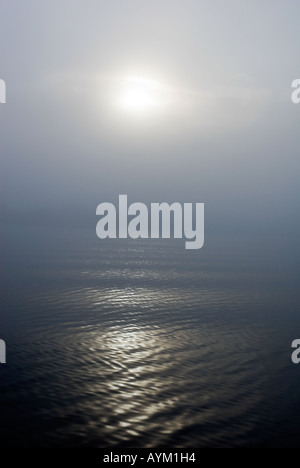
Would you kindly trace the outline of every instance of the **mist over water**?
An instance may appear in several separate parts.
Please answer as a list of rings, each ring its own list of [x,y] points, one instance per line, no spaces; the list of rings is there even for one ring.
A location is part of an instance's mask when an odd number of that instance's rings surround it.
[[[23,228],[21,236],[17,229],[7,229],[3,236],[11,241],[3,254],[4,268],[1,323],[2,335],[7,344],[7,364],[1,367],[0,398],[2,422],[1,427],[1,444],[5,446],[38,447],[176,447],[297,446],[300,400],[297,388],[299,369],[291,361],[291,344],[299,325],[295,238],[285,247],[279,237],[251,236],[247,237],[211,236],[200,251],[186,252],[180,240],[98,240],[93,232],[82,230]]]
[[[299,79],[300,1],[256,0],[249,2],[214,0],[117,0],[113,2],[89,0],[36,1],[0,0],[0,80],[5,84],[6,104],[0,103],[0,339],[6,342],[6,364],[0,364],[0,445],[4,447],[299,447],[300,398],[299,393],[299,366],[291,362],[292,341],[300,338],[299,291],[299,241],[300,103],[294,104],[292,83]],[[134,203],[205,203],[204,248],[185,250],[185,239],[172,240],[148,239],[99,240],[96,233],[96,208],[103,203],[118,205],[119,194],[128,194],[128,206]]]

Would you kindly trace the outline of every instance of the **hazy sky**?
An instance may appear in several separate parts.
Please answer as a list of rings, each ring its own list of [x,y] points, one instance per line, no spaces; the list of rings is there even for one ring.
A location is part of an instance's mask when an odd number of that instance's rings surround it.
[[[296,0],[215,1],[185,0],[118,1],[66,0],[0,0],[0,78],[6,81],[7,103],[0,106],[1,187],[1,202],[3,213],[10,217],[17,216],[62,216],[68,211],[83,216],[94,213],[99,202],[116,200],[118,195],[124,193],[133,201],[196,201],[205,203],[206,219],[219,230],[225,222],[235,229],[256,225],[264,229],[295,229],[298,222],[299,197],[300,106],[291,103],[291,82],[300,76],[299,52],[300,34],[300,2]],[[137,78],[156,101],[138,110],[121,105],[125,92],[131,92]]]

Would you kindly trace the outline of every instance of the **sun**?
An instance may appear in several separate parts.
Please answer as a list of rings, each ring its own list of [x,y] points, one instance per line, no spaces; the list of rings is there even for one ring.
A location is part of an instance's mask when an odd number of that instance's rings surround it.
[[[145,89],[141,87],[132,88],[125,92],[123,96],[122,101],[123,106],[129,109],[136,110],[140,110],[150,108],[155,105],[155,100],[149,90]]]
[[[123,80],[119,101],[120,108],[130,113],[135,114],[146,114],[160,107],[163,101],[162,97],[163,93],[163,85],[157,81],[136,77],[129,77]]]

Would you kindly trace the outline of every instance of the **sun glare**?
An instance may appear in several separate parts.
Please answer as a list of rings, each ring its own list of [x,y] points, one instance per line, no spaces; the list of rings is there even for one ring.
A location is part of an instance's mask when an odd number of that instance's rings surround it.
[[[163,97],[163,87],[159,82],[151,80],[133,77],[125,79],[123,84],[119,102],[122,109],[134,113],[148,113],[162,105]]]

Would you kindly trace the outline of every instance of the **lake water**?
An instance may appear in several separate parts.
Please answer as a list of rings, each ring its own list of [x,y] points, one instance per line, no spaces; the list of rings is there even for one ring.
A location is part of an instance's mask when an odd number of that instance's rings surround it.
[[[295,239],[261,236],[206,235],[204,247],[198,251],[186,251],[182,240],[120,240],[100,241],[94,231],[32,228],[11,226],[3,232],[0,337],[7,342],[7,364],[0,365],[1,447],[161,447],[171,448],[232,447],[300,447],[299,425],[300,421],[300,366],[291,362],[291,341],[300,337],[299,290],[299,249]]]

